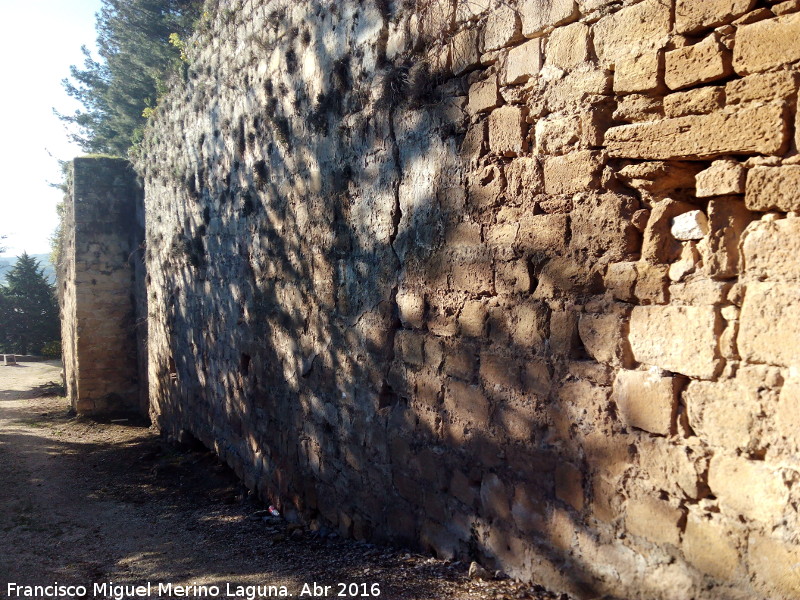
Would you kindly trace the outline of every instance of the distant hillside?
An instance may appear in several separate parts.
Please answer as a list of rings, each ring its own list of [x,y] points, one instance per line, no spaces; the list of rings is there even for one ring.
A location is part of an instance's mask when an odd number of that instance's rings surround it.
[[[55,269],[51,263],[49,254],[33,254],[32,257],[39,261],[40,265],[44,270],[45,275],[51,283],[55,284]],[[5,283],[5,277],[7,272],[12,269],[18,257],[0,257],[0,283]]]

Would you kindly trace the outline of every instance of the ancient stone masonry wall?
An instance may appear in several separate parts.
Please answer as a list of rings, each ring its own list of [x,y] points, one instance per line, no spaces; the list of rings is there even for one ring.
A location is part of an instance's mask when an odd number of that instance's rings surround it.
[[[135,273],[138,267],[142,288],[144,284],[142,257],[137,258],[137,249],[143,238],[142,190],[129,163],[121,159],[97,158],[76,158],[72,165],[71,188],[67,196],[58,274],[62,322],[63,355],[68,396],[74,410],[83,415],[141,412],[144,404],[146,414],[147,396],[140,393],[138,345],[144,347],[147,328],[137,324],[136,300],[143,306],[145,297],[137,291]]]
[[[252,488],[289,515],[360,538],[395,540],[432,550],[440,556],[471,555],[517,576],[586,597],[665,598],[800,598],[800,465],[797,430],[800,423],[800,167],[797,126],[800,3],[747,0],[522,0],[518,3],[487,0],[293,2],[250,0],[210,6],[189,49],[188,80],[165,99],[147,136],[139,167],[146,180],[150,392],[154,422],[171,436],[187,429],[228,461]]]

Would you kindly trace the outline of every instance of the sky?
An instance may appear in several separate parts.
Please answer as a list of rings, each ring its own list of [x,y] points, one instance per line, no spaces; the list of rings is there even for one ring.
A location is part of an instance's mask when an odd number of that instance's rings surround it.
[[[31,254],[50,253],[49,239],[57,225],[56,205],[63,198],[60,190],[50,187],[48,183],[61,181],[58,159],[68,160],[83,153],[79,147],[68,142],[64,125],[53,113],[54,106],[61,113],[72,114],[78,106],[63,90],[61,80],[68,77],[70,64],[82,65],[83,59],[80,48],[83,44],[93,49],[96,36],[94,14],[100,10],[101,0],[0,0],[0,83],[0,182],[0,235],[8,236],[0,244],[7,249],[0,256],[16,256],[25,251]]]

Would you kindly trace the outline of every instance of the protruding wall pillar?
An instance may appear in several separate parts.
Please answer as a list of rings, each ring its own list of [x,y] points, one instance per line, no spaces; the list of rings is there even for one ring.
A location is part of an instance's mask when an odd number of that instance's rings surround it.
[[[137,330],[145,321],[137,318],[137,300],[143,289],[141,258],[143,231],[141,220],[143,196],[134,171],[126,160],[109,158],[76,158],[73,163],[72,189],[67,199],[59,274],[62,321],[63,352],[67,390],[72,406],[78,414],[91,415],[143,412],[140,389],[147,389],[146,383],[140,380],[138,338],[147,336]]]

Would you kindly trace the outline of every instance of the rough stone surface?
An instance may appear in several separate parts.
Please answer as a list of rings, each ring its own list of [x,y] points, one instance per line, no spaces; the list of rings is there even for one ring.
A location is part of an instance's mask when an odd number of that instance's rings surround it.
[[[637,361],[681,374],[704,379],[713,378],[718,370],[717,335],[719,331],[719,316],[712,307],[690,306],[640,306],[633,309],[630,321],[630,341],[633,354]]]
[[[757,0],[703,0],[699,2],[692,0],[676,0],[675,13],[675,21],[676,29],[680,34],[693,33],[730,22],[739,16],[752,9]]]
[[[655,434],[667,435],[671,433],[677,408],[678,386],[675,377],[662,377],[657,369],[648,371],[618,371],[614,386],[614,399],[625,423]]]
[[[746,74],[768,70],[768,69],[800,60],[800,13],[794,13],[742,26],[737,29],[733,60],[733,67],[738,74]],[[775,44],[775,40],[782,40],[782,44]]]
[[[572,594],[647,600],[782,598],[797,583],[784,575],[797,546],[797,451],[800,248],[795,190],[798,66],[797,4],[740,0],[525,0],[521,2],[343,2],[248,0],[232,11],[211,11],[187,47],[186,80],[176,79],[148,127],[136,164],[145,185],[147,290],[146,354],[152,424],[168,437],[193,435],[235,469],[256,496],[315,528],[459,558],[482,556],[485,567]],[[676,240],[672,220],[694,210],[706,214],[708,229]]]
[[[720,112],[707,115],[689,116],[644,123],[638,123],[611,128],[606,132],[605,141],[611,156],[646,159],[711,158],[725,154],[742,153],[778,154],[785,149],[788,136],[782,107],[778,105],[762,105],[731,112]]]
[[[674,91],[691,86],[724,78],[732,72],[731,57],[727,48],[723,46],[716,35],[711,35],[694,45],[681,48],[667,52],[665,56],[665,70],[664,79],[667,86]]]
[[[708,219],[702,211],[697,210],[693,210],[677,216],[672,219],[671,233],[677,240],[698,240],[703,238],[708,231]]]
[[[797,192],[800,187],[800,166],[793,165],[778,167],[755,167],[749,171],[745,200],[748,209],[756,211],[768,211],[772,210],[789,211],[796,211],[800,209],[800,196]]]
[[[747,171],[739,162],[727,160],[713,161],[709,168],[697,174],[696,179],[696,196],[701,198],[734,194],[744,194]]]

